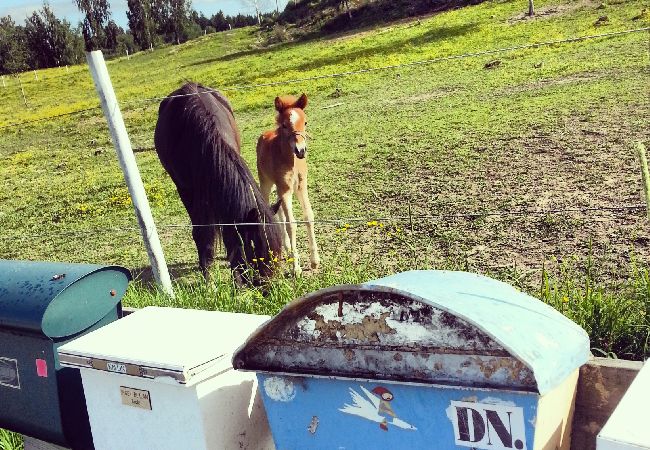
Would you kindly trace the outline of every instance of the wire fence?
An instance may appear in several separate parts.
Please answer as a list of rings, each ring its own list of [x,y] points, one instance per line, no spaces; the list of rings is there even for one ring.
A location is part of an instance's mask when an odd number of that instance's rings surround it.
[[[535,217],[557,215],[607,213],[631,215],[646,211],[646,206],[641,204],[632,205],[574,208],[537,209],[463,212],[450,214],[430,214],[386,215],[359,217],[359,216],[335,218],[316,219],[312,221],[301,220],[266,222],[241,222],[198,224],[185,223],[181,224],[158,224],[156,228],[160,230],[179,229],[189,229],[207,227],[218,227],[271,226],[291,224],[303,225],[309,223],[316,225],[323,225],[343,227],[352,223],[376,226],[386,223],[393,223],[407,224],[412,227],[414,223],[431,222],[448,222],[460,219],[474,220],[480,218],[494,217],[498,218],[511,217]],[[110,227],[81,230],[58,230],[45,233],[6,235],[0,235],[0,241],[5,241],[19,239],[40,239],[67,236],[88,236],[112,233],[140,233],[140,228],[134,227]]]
[[[403,63],[336,73],[262,83],[218,88],[222,92],[251,90],[259,88],[293,84],[305,82],[359,75],[374,72],[426,65],[442,62],[490,55],[528,49],[534,49],[556,45],[579,42],[590,40],[621,36],[630,34],[650,31],[650,27],[638,28],[562,39],[530,43],[488,50],[439,57]],[[80,114],[88,111],[102,109],[99,105],[95,107],[82,109],[56,115],[7,124],[0,126],[1,129],[27,125],[45,120],[58,118]],[[121,102],[126,107],[145,103],[158,102],[168,98],[181,97],[199,95],[204,92],[132,100]],[[215,89],[207,88],[206,91],[219,92]]]
[[[360,216],[317,219],[311,222],[317,225],[335,226],[339,227],[354,223],[376,224],[381,223],[401,223],[412,227],[414,222],[446,222],[463,219],[474,220],[478,218],[533,217],[553,215],[588,214],[598,214],[605,213],[625,215],[637,214],[646,210],[645,205],[635,204],[601,207],[538,209],[522,209],[487,211],[467,211],[448,214],[437,214],[415,215],[411,214],[403,215]],[[650,27],[641,28],[518,45],[500,48],[439,57],[403,63],[321,75],[263,83],[224,87],[219,90],[223,92],[252,90],[260,88],[345,77],[396,69],[428,65],[445,61],[459,60],[521,50],[534,49],[551,46],[620,36],[650,31]],[[19,239],[49,239],[53,237],[88,236],[103,234],[133,234],[141,232],[138,227],[111,227],[80,230],[52,230],[45,233],[20,233],[13,235],[0,235],[0,242]],[[189,223],[177,224],[158,224],[158,230],[191,229],[197,227],[217,227],[267,225],[271,224],[259,222],[241,222],[239,223],[217,223],[194,225]],[[102,110],[99,105],[94,107],[86,108],[65,113],[2,125],[0,129],[4,129],[23,126],[42,121],[87,113]],[[123,102],[122,105],[127,107],[160,101],[169,97],[152,97]],[[294,224],[307,224],[305,220],[295,220]],[[153,147],[141,147],[140,152]],[[200,93],[182,95],[199,95]],[[285,224],[290,222],[279,222]]]

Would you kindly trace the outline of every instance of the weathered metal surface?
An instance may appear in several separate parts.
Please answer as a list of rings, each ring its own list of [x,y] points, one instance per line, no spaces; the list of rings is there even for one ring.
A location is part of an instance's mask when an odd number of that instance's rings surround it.
[[[441,271],[410,271],[366,283],[367,286],[401,290],[416,298],[420,298],[476,326],[505,347],[508,353],[532,370],[539,394],[546,393],[566,379],[568,375],[591,358],[589,337],[583,329],[549,305],[522,292],[510,285],[484,276],[463,272]]]
[[[131,276],[128,270],[123,267],[62,263],[0,260],[0,329],[10,329],[41,334],[54,338],[62,338],[81,332],[99,321],[115,308],[125,293]]]
[[[575,369],[585,361],[589,353],[588,341],[583,331],[566,319],[555,317],[553,309],[503,283],[470,274],[455,272],[423,271],[404,273],[356,286],[340,286],[315,292],[290,304],[274,319],[260,328],[234,356],[233,365],[239,369],[292,374],[307,374],[480,387],[492,387],[543,392],[563,380],[570,371],[551,363],[552,368],[561,372],[555,379],[537,366],[539,362],[549,362],[553,353],[560,362]],[[534,343],[534,348],[524,348],[516,342],[524,330],[530,335],[523,340],[528,344]],[[543,381],[540,387],[539,373]]]

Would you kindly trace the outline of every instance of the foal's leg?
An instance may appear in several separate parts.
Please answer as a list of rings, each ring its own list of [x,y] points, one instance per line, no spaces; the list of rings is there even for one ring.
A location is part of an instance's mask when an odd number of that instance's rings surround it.
[[[286,227],[290,242],[290,250],[289,254],[294,258],[293,264],[294,274],[298,277],[302,272],[299,261],[299,258],[296,246],[296,226],[292,208],[292,191],[286,188],[285,192],[281,193],[282,203],[281,207],[287,222]]]
[[[281,230],[283,251],[288,255],[291,256],[291,244],[289,234],[289,224],[284,222],[288,222],[283,209],[282,204],[277,213],[277,222],[282,223]]]
[[[312,269],[317,269],[320,265],[320,259],[314,231],[314,216],[308,194],[306,177],[298,182],[296,188],[296,194],[301,206],[303,213],[303,217],[306,222],[308,244],[310,252],[310,261]]]
[[[270,200],[270,194],[273,187],[274,183],[264,176],[262,172],[258,169],[258,175],[260,182],[260,189],[262,194],[268,205],[271,205]],[[282,243],[282,248],[286,254],[290,254],[291,247],[290,249],[289,235],[288,237],[286,226],[282,225],[280,228]],[[276,222],[285,222],[284,213],[281,206],[276,213]]]

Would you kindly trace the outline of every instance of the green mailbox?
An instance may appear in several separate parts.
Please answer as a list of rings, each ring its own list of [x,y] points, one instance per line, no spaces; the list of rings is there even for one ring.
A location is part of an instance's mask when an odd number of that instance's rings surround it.
[[[0,260],[0,427],[14,431],[45,441],[75,449],[93,448],[81,379],[78,370],[60,367],[56,348],[67,342],[118,319],[121,315],[121,302],[131,276],[127,269],[116,266]]]

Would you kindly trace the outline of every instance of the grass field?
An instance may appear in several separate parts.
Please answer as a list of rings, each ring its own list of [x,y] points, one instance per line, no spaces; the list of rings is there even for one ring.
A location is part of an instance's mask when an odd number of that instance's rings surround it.
[[[642,209],[611,211],[603,208],[642,204],[640,172],[632,144],[636,141],[648,142],[648,32],[539,47],[353,75],[263,87],[249,85],[304,78],[648,26],[648,13],[642,13],[643,1],[606,1],[537,1],[537,17],[524,17],[525,2],[493,1],[432,16],[298,42],[264,47],[265,36],[250,28],[215,34],[178,46],[165,47],[107,63],[122,108],[171,271],[176,280],[177,306],[274,313],[292,298],[331,284],[363,281],[400,270],[420,268],[448,268],[481,272],[514,284],[558,307],[592,333],[594,347],[606,354],[637,358],[648,354],[650,291],[648,281],[649,233]],[[195,250],[185,214],[174,187],[151,150],[159,100],[189,78],[224,91],[233,104],[243,137],[243,155],[254,168],[254,144],[260,132],[274,125],[273,100],[277,94],[306,92],[310,99],[310,193],[317,220],[333,219],[339,222],[317,224],[317,234],[325,266],[317,273],[305,272],[304,278],[277,277],[266,296],[255,290],[235,289],[227,269],[215,268],[216,286],[206,286],[197,274]],[[0,258],[122,264],[140,277],[127,294],[126,303],[135,306],[170,302],[150,286],[148,264],[128,195],[100,108],[47,120],[53,116],[96,107],[99,103],[86,67],[77,66],[21,75],[27,107],[16,79],[6,78],[7,88],[0,88]],[[491,214],[500,211],[529,211],[523,214]],[[299,246],[306,261],[303,235]]]
[[[185,307],[275,314],[286,302],[308,292],[334,284],[361,282],[397,271],[420,268],[440,268],[476,271],[507,281],[550,303],[584,327],[591,334],[594,353],[636,359],[650,355],[650,233],[643,209],[612,211],[604,208],[642,204],[640,172],[632,144],[639,140],[648,145],[647,123],[650,116],[648,32],[457,59],[347,76],[248,89],[244,86],[290,80],[648,26],[643,1],[536,1],[537,17],[524,17],[525,2],[495,1],[427,17],[303,41],[264,47],[265,37],[252,29],[231,31],[107,63],[122,108],[176,288],[176,301],[171,301],[151,287],[148,263],[101,109],[46,119],[99,105],[92,82],[85,66],[52,69],[21,75],[27,107],[15,78],[6,78],[0,96],[0,258],[121,264],[138,274],[125,299],[127,305],[171,304]],[[301,279],[281,275],[271,283],[267,296],[253,289],[237,289],[224,266],[214,268],[215,284],[207,286],[197,274],[195,249],[187,226],[188,220],[172,183],[151,150],[159,100],[189,78],[225,92],[233,104],[243,137],[243,155],[254,168],[254,145],[259,132],[273,126],[273,99],[278,94],[306,92],[310,99],[310,193],[317,220],[334,219],[316,226],[324,264],[318,273],[305,272]],[[15,448],[14,436],[0,431],[0,448]],[[306,242],[301,235],[300,248],[306,262]],[[500,211],[528,211],[521,214],[491,214]]]

